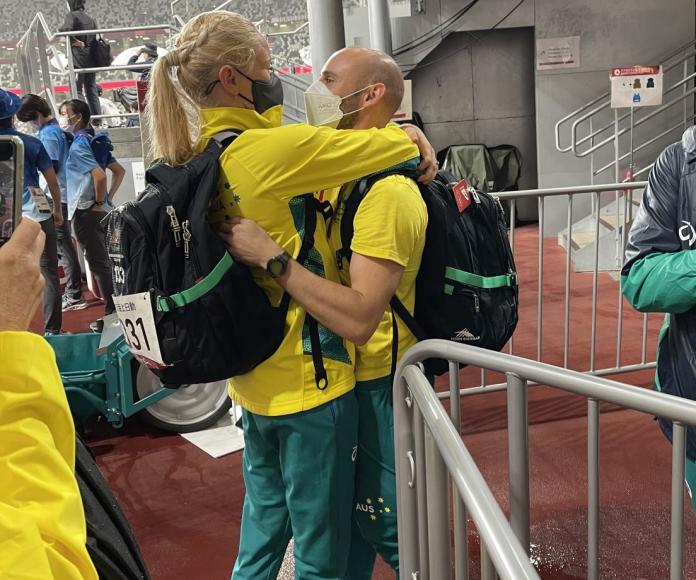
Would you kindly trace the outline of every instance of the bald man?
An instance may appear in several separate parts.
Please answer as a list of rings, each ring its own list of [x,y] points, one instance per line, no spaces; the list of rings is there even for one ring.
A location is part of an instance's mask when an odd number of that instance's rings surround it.
[[[397,352],[397,361],[417,340],[404,323],[392,313],[389,302],[395,294],[412,315],[415,302],[415,285],[425,242],[427,210],[417,185],[413,180],[400,175],[389,175],[377,181],[359,206],[354,218],[354,234],[349,252],[343,251],[341,239],[341,224],[347,201],[356,182],[351,182],[336,190],[318,194],[335,208],[334,215],[327,223],[331,245],[336,254],[343,286],[317,276],[293,260],[275,281],[324,326],[358,345],[355,364],[356,385],[355,392],[359,406],[359,440],[356,469],[354,522],[347,576],[351,580],[371,578],[377,552],[398,573],[395,466],[393,440],[392,373],[396,363],[392,353]],[[327,95],[332,103],[341,96],[340,112],[328,121],[341,129],[384,128],[400,105],[403,95],[403,78],[397,64],[383,52],[353,46],[335,53],[325,65],[313,97]],[[246,220],[234,220],[224,226],[221,233],[235,258],[253,266],[264,266],[269,260],[283,251],[256,223]],[[435,169],[420,178],[424,181],[432,179]]]

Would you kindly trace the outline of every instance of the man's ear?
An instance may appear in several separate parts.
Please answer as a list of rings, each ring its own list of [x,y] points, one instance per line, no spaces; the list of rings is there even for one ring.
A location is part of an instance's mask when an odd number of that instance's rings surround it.
[[[234,68],[229,65],[223,65],[218,72],[218,77],[221,87],[229,94],[236,97],[239,93],[239,88],[237,74]]]
[[[386,86],[382,83],[374,83],[366,92],[364,104],[365,107],[369,107],[374,106],[379,103],[383,99],[386,92]]]

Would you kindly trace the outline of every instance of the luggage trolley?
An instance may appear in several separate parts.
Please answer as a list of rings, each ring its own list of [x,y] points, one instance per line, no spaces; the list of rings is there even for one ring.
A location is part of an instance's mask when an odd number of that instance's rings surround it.
[[[227,393],[226,381],[190,385],[164,386],[156,375],[137,361],[129,351],[116,316],[112,315],[104,318],[104,330],[102,334],[88,333],[47,336],[47,340],[55,352],[58,366],[72,412],[78,417],[88,417],[101,413],[114,427],[121,428],[125,419],[142,410],[142,417],[157,428],[174,432],[189,432],[203,429],[216,423],[229,410],[231,402]]]

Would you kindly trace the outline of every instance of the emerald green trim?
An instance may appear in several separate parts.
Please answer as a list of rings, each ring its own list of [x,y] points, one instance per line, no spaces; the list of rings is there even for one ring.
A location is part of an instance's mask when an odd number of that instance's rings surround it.
[[[168,297],[159,297],[157,301],[157,307],[160,312],[170,312],[176,308],[180,308],[199,299],[213,289],[222,279],[224,275],[233,265],[234,261],[229,253],[225,252],[224,256],[207,276],[190,288],[181,292]]]
[[[474,274],[453,268],[447,266],[445,276],[448,280],[454,281],[484,289],[491,289],[507,287],[514,287],[516,284],[516,274],[507,274],[490,277],[486,277]],[[447,284],[444,291],[447,293]]]
[[[447,295],[453,295],[454,290],[454,286],[450,284],[445,284],[444,289],[444,293]]]

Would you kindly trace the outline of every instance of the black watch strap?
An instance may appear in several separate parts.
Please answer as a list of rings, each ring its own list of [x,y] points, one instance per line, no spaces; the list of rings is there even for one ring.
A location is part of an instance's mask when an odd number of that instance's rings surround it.
[[[266,270],[271,277],[276,278],[280,277],[285,273],[286,269],[291,257],[287,252],[284,252],[279,255],[273,258],[268,261],[266,266]]]

